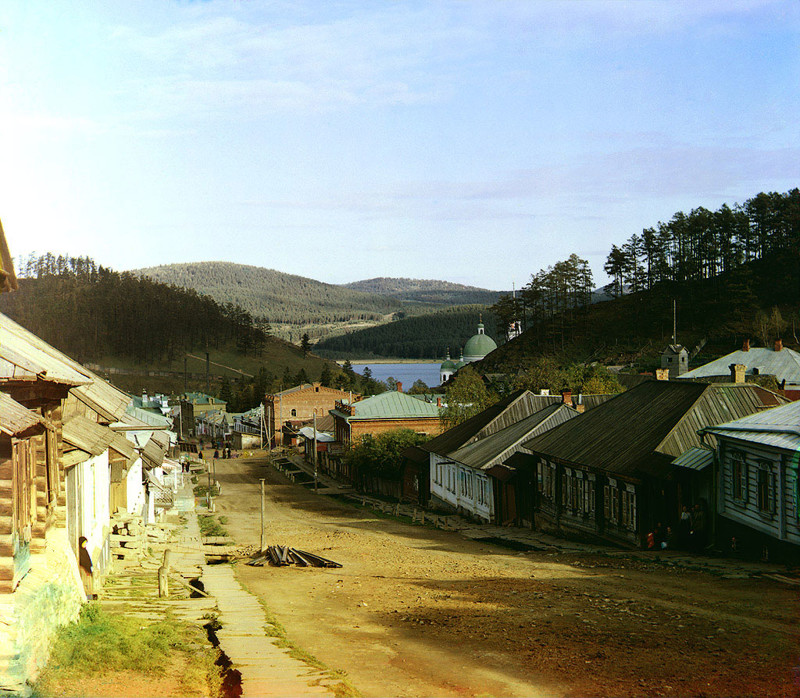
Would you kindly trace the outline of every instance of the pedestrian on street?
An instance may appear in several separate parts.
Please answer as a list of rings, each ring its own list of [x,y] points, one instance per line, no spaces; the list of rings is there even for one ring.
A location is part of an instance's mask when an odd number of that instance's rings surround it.
[[[79,567],[81,579],[83,584],[87,599],[92,600],[96,598],[93,589],[93,566],[90,554],[87,548],[88,542],[86,537],[82,536],[79,539]]]

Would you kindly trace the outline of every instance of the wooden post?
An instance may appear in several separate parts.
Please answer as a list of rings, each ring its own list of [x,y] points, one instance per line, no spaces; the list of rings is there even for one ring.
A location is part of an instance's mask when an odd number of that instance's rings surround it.
[[[317,425],[316,421],[317,413],[316,407],[313,412],[313,427],[314,431],[313,448],[314,481],[314,489],[316,494],[318,488],[318,480],[317,447]]]
[[[168,573],[165,567],[161,566],[158,570],[158,592],[160,598],[166,598],[169,596],[168,587]]]
[[[265,480],[260,478],[261,494],[260,510],[261,516],[261,527],[260,548],[260,552],[263,552],[265,548],[265,495],[264,484]]]

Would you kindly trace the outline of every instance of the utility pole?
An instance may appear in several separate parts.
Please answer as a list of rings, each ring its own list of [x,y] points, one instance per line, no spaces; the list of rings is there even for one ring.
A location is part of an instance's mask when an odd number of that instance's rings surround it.
[[[676,317],[676,299],[673,299],[673,343],[677,345]]]
[[[265,480],[260,478],[261,500],[260,506],[261,520],[260,552],[264,552],[265,547],[265,491],[264,486]]]
[[[210,356],[208,351],[206,351],[206,394],[210,396],[210,385],[209,381],[210,363]]]
[[[317,457],[317,424],[316,420],[317,416],[317,411],[315,407],[313,414],[313,427],[314,431],[313,448],[314,479],[314,488],[316,494],[318,487],[318,480]]]

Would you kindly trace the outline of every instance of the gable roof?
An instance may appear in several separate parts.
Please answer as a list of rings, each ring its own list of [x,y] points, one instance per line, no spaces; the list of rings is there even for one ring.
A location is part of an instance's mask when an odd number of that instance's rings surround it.
[[[702,432],[718,436],[722,436],[788,450],[797,453],[800,449],[800,401],[795,401],[782,406],[749,415],[733,421],[706,428]]]
[[[356,393],[335,388],[326,387],[318,383],[304,383],[272,394],[272,398],[278,398],[286,396],[316,388],[320,390],[314,392],[323,392],[332,393],[341,397],[353,395],[355,397]]]
[[[606,472],[637,477],[643,474],[666,476],[671,472],[673,459],[691,448],[702,445],[697,430],[726,419],[723,414],[742,416],[786,401],[781,396],[751,384],[727,385],[669,381],[648,381],[622,393],[576,419],[571,420],[524,444],[527,449],[541,456],[562,462],[593,467]]]
[[[521,449],[523,442],[575,417],[579,414],[575,409],[562,403],[555,403],[515,423],[476,441],[469,443],[448,455],[453,460],[473,468],[487,469],[511,456],[515,452]]]
[[[687,372],[677,378],[681,379],[706,378],[717,376],[730,376],[730,364],[740,364],[746,366],[746,375],[754,375],[753,370],[757,368],[760,375],[774,375],[778,381],[786,380],[787,383],[800,385],[800,353],[784,347],[779,351],[765,347],[752,347],[748,351],[738,350]]]
[[[562,401],[560,396],[549,396],[535,395],[529,391],[522,389],[514,392],[470,418],[421,445],[420,448],[430,453],[446,455],[469,443],[521,420],[551,404]]]
[[[427,418],[438,418],[440,414],[440,409],[437,405],[418,400],[402,392],[391,391],[376,395],[348,405],[354,414],[349,414],[337,409],[329,411],[332,415],[336,415],[350,421],[378,419]]]

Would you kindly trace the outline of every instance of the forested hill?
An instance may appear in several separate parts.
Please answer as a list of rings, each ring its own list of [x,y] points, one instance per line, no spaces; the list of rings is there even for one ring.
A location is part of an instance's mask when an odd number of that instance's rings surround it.
[[[492,304],[497,301],[502,293],[477,287],[464,285],[446,281],[400,278],[379,277],[345,284],[346,288],[390,297],[409,302],[425,303],[439,305]]]
[[[402,303],[394,298],[359,291],[265,268],[224,262],[202,262],[165,265],[141,269],[134,272],[158,281],[189,289],[207,295],[222,304],[231,303],[240,306],[254,316],[274,325],[287,323],[296,325],[362,321],[380,321],[386,315],[401,309]]]
[[[364,359],[375,358],[442,359],[449,346],[452,358],[457,359],[459,352],[469,338],[476,333],[479,320],[482,314],[486,333],[493,338],[498,338],[494,315],[488,312],[486,306],[473,305],[447,308],[433,313],[415,316],[330,338],[315,345],[315,353],[332,358],[355,358]]]
[[[560,354],[577,361],[594,360],[617,364],[633,363],[640,368],[653,368],[666,344],[671,341],[674,303],[677,310],[677,340],[691,349],[705,339],[703,353],[692,363],[696,365],[739,348],[744,337],[766,346],[781,337],[788,346],[797,347],[800,333],[800,190],[794,189],[784,193],[761,193],[743,203],[711,211],[701,208],[675,213],[672,218],[631,236],[625,244],[612,246],[604,268],[613,280],[608,288],[614,300],[592,304],[588,276],[580,271],[586,261],[575,256],[533,274],[530,282],[513,298],[506,296],[492,307],[504,327],[512,320],[521,320],[525,334],[490,354],[481,365],[487,371],[517,370],[521,364],[543,354]]]
[[[205,371],[204,355],[207,350],[214,365],[213,374],[241,383],[242,371],[254,376],[260,373],[264,383],[267,372],[278,380],[287,371],[294,375],[302,369],[308,377],[316,379],[328,362],[280,339],[271,336],[245,311],[233,305],[222,306],[208,296],[128,273],[120,273],[97,265],[89,258],[55,257],[50,254],[19,263],[19,291],[0,295],[0,311],[60,350],[80,361],[123,370],[114,380],[124,389],[178,391],[183,390],[185,358],[188,362],[187,371],[199,374]]]

